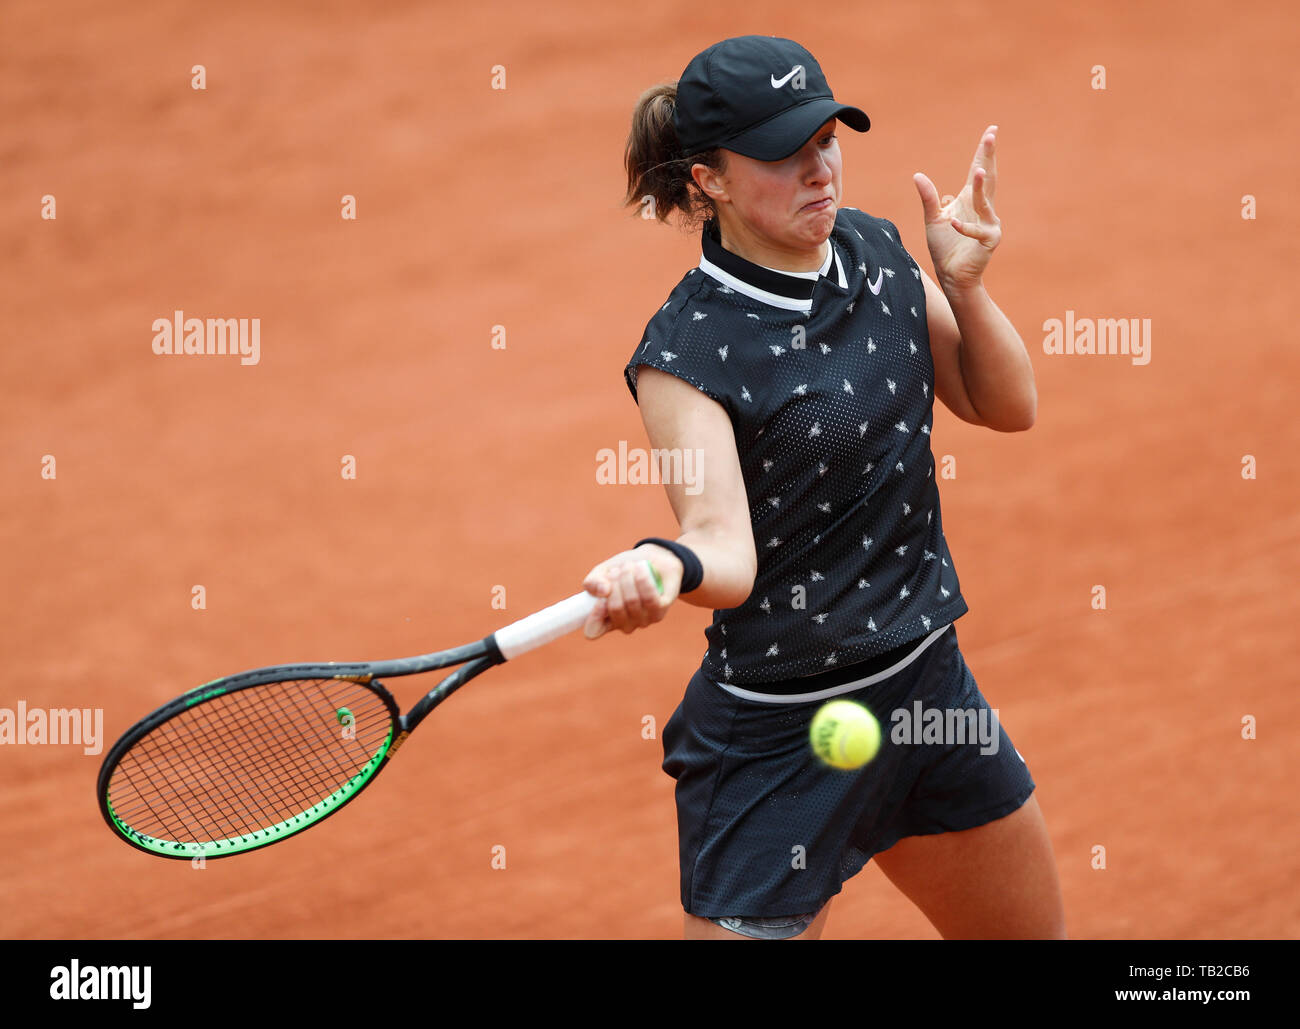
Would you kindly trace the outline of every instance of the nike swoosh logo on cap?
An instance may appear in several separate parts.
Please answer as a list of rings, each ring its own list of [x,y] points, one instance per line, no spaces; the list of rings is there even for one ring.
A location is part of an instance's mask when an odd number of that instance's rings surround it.
[[[883,278],[883,269],[878,269],[878,273],[876,281],[873,285],[869,280],[867,284],[873,295],[879,295],[881,289]]]
[[[803,66],[799,65],[795,65],[788,74],[783,77],[779,81],[774,75],[770,76],[772,88],[779,88],[787,82],[799,71],[803,70]]]

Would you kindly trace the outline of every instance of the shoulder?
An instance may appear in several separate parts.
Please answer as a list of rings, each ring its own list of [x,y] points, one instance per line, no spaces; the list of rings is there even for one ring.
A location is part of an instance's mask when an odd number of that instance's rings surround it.
[[[624,377],[633,397],[637,399],[637,368],[643,364],[658,368],[688,382],[717,402],[727,405],[725,369],[728,348],[715,346],[718,335],[714,326],[732,314],[726,294],[732,292],[695,267],[687,272],[657,311],[651,316],[631,357],[624,368]]]
[[[698,327],[700,322],[717,315],[721,306],[717,293],[718,284],[696,267],[685,274],[663,303],[648,320],[630,364],[653,353],[656,349],[688,346],[699,337]]]
[[[840,208],[837,214],[837,224],[842,222],[846,230],[853,232],[865,242],[871,242],[871,234],[876,234],[877,239],[882,238],[890,244],[901,245],[900,232],[892,221],[874,216],[855,207],[846,206]]]
[[[708,306],[716,302],[713,289],[718,285],[698,268],[693,268],[686,272],[664,302],[647,322],[646,335],[653,333],[656,338],[667,340],[681,332],[692,319],[692,312],[707,311]]]
[[[837,214],[837,229],[843,226],[842,234],[851,246],[856,246],[867,258],[869,262],[886,266],[909,268],[918,281],[921,274],[919,265],[904,245],[901,234],[895,223],[888,219],[874,216],[853,207],[843,207]]]

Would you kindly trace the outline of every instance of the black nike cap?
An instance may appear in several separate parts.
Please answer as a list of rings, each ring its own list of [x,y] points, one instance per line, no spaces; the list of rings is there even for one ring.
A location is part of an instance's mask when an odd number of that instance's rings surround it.
[[[861,133],[871,128],[868,116],[859,108],[837,103],[817,60],[804,47],[788,39],[753,35],[726,39],[707,48],[690,61],[678,82],[674,124],[686,156],[719,147],[762,161],[782,160],[799,150],[825,122],[834,117]]]

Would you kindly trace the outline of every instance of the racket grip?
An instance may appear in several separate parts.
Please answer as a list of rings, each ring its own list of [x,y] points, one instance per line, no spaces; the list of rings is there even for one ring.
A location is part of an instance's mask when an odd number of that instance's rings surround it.
[[[546,644],[581,627],[590,615],[597,598],[584,591],[497,630],[494,636],[498,648],[506,661]]]
[[[551,642],[583,626],[597,601],[590,593],[583,591],[502,628],[493,634],[498,649],[506,661]],[[647,562],[657,589],[663,593],[663,583],[655,567]]]

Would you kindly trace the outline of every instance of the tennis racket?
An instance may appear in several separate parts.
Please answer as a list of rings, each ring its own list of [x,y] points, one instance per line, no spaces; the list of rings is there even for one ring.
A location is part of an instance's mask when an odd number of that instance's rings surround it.
[[[282,665],[257,669],[209,682],[174,699],[130,728],[106,755],[96,783],[101,811],[110,828],[130,845],[159,856],[182,859],[225,857],[254,850],[289,838],[334,814],[370,784],[420,723],[447,697],[484,671],[552,641],[584,625],[597,599],[584,591],[504,627],[477,642],[421,656],[377,662]],[[460,665],[404,714],[380,679],[422,673]],[[663,582],[650,565],[659,592]]]

